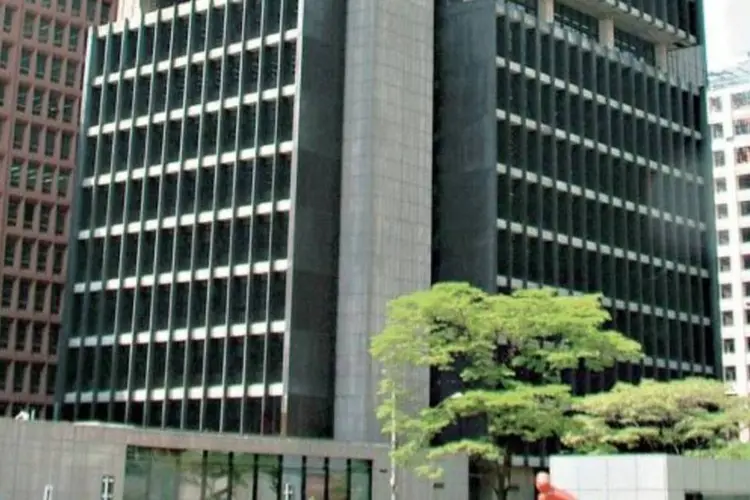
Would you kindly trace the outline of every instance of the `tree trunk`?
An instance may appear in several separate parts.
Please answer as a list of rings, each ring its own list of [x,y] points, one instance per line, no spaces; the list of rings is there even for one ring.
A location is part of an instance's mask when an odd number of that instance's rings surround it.
[[[495,482],[494,489],[497,500],[507,500],[511,489],[512,461],[512,456],[509,450],[505,450],[503,455],[501,463],[495,461]]]

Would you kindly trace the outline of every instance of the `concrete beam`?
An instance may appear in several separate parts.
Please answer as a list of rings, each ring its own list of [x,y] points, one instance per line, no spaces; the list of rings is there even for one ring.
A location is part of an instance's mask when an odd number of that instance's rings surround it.
[[[550,23],[554,22],[554,0],[538,0],[538,14],[540,21]]]

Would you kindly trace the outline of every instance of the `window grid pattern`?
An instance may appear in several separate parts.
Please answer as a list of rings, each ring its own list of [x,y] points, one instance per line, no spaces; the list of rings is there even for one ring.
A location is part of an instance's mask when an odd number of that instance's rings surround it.
[[[12,415],[23,409],[32,409],[40,419],[51,416],[68,244],[67,219],[71,196],[70,181],[75,163],[77,126],[86,25],[109,20],[110,6],[108,0],[12,0],[1,5],[2,31],[0,35],[0,155],[0,193],[0,250],[3,254],[0,281],[3,297],[0,306],[0,360],[10,368],[0,375],[0,415]]]
[[[711,266],[708,239],[710,195],[710,173],[701,168],[704,153],[702,89],[682,87],[667,79],[658,78],[596,46],[588,50],[573,37],[558,37],[514,15],[500,16],[497,23],[498,55],[507,62],[498,67],[498,152],[499,156],[498,197],[498,274],[504,278],[503,286],[541,284],[579,292],[602,292],[613,306],[613,326],[642,342],[648,357],[675,362],[675,366],[624,366],[616,376],[628,380],[641,377],[673,378],[693,371],[694,366],[715,368],[714,334],[711,324]],[[604,97],[604,102],[523,75],[525,67]],[[676,129],[622,111],[607,104],[611,98],[677,125]],[[581,391],[595,390],[598,383],[592,376],[580,379]],[[520,73],[511,69],[511,61],[521,65]]]
[[[281,413],[281,386],[284,370],[287,250],[290,195],[292,120],[296,44],[292,39],[230,54],[229,47],[297,26],[296,0],[281,1],[232,3],[147,25],[97,38],[90,54],[93,84],[87,113],[90,135],[81,141],[83,170],[74,254],[74,282],[68,325],[69,333],[65,375],[61,388],[63,418],[114,421],[152,426],[276,435],[285,431]],[[218,59],[210,57],[129,80],[122,73],[186,55],[188,60],[218,47],[225,47]],[[163,392],[164,398],[142,398],[155,390]],[[89,347],[87,338],[111,339]],[[159,123],[156,116],[166,109],[168,117]],[[117,178],[113,183],[99,181],[108,175]],[[273,91],[274,97],[261,97],[261,91]],[[135,231],[132,222],[147,222]],[[114,75],[118,84],[108,83]]]

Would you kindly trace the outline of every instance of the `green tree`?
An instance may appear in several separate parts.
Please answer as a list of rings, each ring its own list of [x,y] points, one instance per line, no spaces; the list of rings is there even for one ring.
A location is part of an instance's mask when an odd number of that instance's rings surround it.
[[[522,290],[509,295],[490,295],[465,283],[443,283],[426,290],[397,298],[389,304],[385,329],[372,339],[371,354],[384,368],[380,389],[382,400],[377,412],[385,433],[395,432],[398,445],[391,455],[396,463],[428,476],[438,476],[443,472],[437,464],[441,457],[466,453],[486,467],[498,499],[506,500],[510,486],[512,455],[520,451],[523,444],[563,435],[570,419],[566,415],[571,403],[570,388],[562,382],[562,372],[585,365],[590,370],[601,370],[620,361],[635,361],[641,358],[640,344],[604,327],[611,318],[596,295],[562,296],[551,290]],[[423,394],[409,382],[419,373],[429,369],[441,371],[455,370],[467,389],[431,408],[424,404]],[[435,440],[445,430],[462,419],[481,419],[485,431],[479,435],[437,445]]]
[[[567,447],[578,452],[590,453],[645,452],[683,454],[695,454],[728,458],[747,451],[734,443],[742,426],[746,426],[750,420],[747,400],[728,394],[724,382],[703,378],[691,378],[667,382],[645,380],[637,385],[619,383],[610,392],[585,396],[573,404],[575,426],[571,427],[562,440]]]

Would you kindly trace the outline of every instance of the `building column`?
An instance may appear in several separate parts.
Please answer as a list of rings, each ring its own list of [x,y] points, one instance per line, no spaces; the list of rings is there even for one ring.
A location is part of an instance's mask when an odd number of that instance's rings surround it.
[[[601,19],[599,23],[599,40],[600,44],[606,47],[614,47],[614,32],[615,32],[613,20],[611,19]]]
[[[347,13],[339,250],[339,282],[336,339],[335,404],[334,434],[336,439],[360,442],[380,441],[384,437],[375,414],[381,369],[369,354],[370,339],[384,327],[387,302],[401,295],[429,288],[431,281],[432,195],[432,142],[434,0],[347,0]],[[412,377],[425,404],[429,402],[429,373],[425,371]]]
[[[538,16],[540,21],[550,23],[554,22],[554,0],[538,0]]]
[[[655,63],[658,68],[663,70],[667,69],[668,58],[667,56],[668,52],[666,44],[657,44],[655,47]]]

